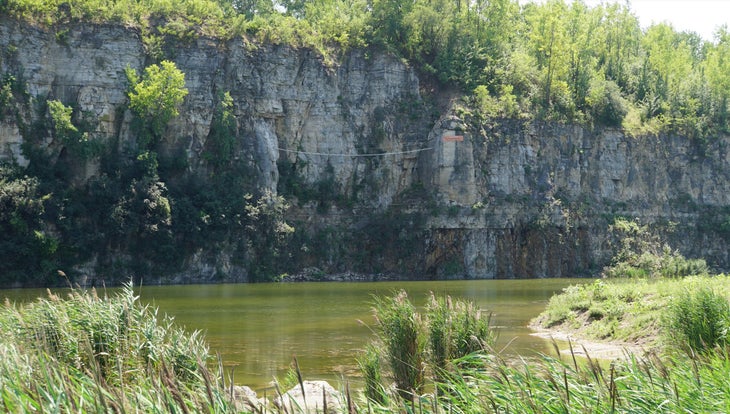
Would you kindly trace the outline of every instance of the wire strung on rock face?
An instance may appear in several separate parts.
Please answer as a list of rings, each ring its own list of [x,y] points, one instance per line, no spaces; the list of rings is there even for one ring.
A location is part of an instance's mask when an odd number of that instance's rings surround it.
[[[312,152],[293,150],[282,148],[278,148],[278,150],[286,152],[307,155],[327,156],[344,157],[371,157],[391,155],[400,155],[407,154],[416,153],[433,149],[433,147],[429,147],[425,148],[417,149],[413,150],[392,152],[376,153],[356,154],[334,153],[328,153]]]

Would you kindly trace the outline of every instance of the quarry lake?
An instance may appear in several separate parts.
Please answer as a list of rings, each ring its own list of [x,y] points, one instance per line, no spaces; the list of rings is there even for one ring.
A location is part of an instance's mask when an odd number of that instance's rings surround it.
[[[190,331],[199,330],[205,334],[212,355],[220,354],[227,371],[233,370],[235,382],[261,391],[269,386],[274,377],[284,378],[295,355],[305,379],[325,379],[337,384],[344,378],[356,387],[360,386],[356,358],[374,336],[372,306],[374,295],[389,295],[404,288],[412,302],[422,307],[431,292],[470,300],[492,314],[492,323],[497,329],[499,337],[496,349],[509,356],[532,356],[538,353],[550,353],[552,348],[548,341],[532,335],[527,323],[540,313],[551,296],[571,284],[584,283],[587,279],[524,279],[520,280],[493,280],[350,283],[343,282],[144,286],[137,289],[142,301],[158,308],[160,315],[167,314]],[[44,289],[0,290],[0,298],[7,298],[12,302],[24,302],[46,294]],[[113,294],[116,289],[107,289],[107,294]]]

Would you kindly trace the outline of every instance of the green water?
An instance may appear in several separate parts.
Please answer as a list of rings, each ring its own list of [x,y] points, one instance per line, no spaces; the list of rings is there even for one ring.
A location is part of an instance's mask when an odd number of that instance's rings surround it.
[[[397,289],[405,289],[413,302],[421,307],[430,292],[468,299],[493,313],[492,321],[499,333],[498,348],[508,355],[530,356],[538,352],[551,352],[550,343],[532,335],[527,322],[542,311],[550,296],[571,284],[585,282],[579,279],[533,279],[521,280],[348,283],[251,284],[160,286],[143,286],[139,291],[142,302],[152,304],[190,330],[200,330],[204,332],[212,354],[219,353],[227,370],[233,370],[235,382],[261,390],[268,386],[274,377],[283,378],[296,356],[305,378],[337,381],[344,378],[357,386],[358,380],[355,358],[373,336],[371,331],[373,322],[371,307],[373,295],[389,295]],[[0,299],[4,296],[14,301],[28,300],[44,294],[44,290],[26,290],[0,291]]]

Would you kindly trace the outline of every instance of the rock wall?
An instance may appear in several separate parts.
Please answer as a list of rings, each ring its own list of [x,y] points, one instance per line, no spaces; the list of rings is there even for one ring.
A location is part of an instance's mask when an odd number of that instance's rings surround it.
[[[625,217],[656,225],[659,232],[673,226],[675,230],[664,235],[670,245],[691,257],[705,257],[717,268],[726,269],[728,265],[727,235],[712,225],[727,220],[730,184],[727,153],[728,137],[717,137],[707,142],[699,142],[680,136],[655,136],[632,138],[615,129],[587,129],[576,126],[502,120],[480,128],[467,128],[463,141],[451,142],[455,120],[450,119],[433,130],[437,150],[433,157],[432,184],[445,202],[461,207],[455,217],[433,217],[430,228],[459,233],[461,237],[449,250],[463,252],[465,274],[474,277],[549,277],[593,273],[605,265],[611,254],[608,226],[615,217]]]
[[[167,54],[185,74],[189,93],[179,114],[166,129],[162,150],[186,155],[187,174],[197,174],[209,168],[203,156],[220,93],[228,92],[233,99],[239,157],[251,164],[257,189],[281,193],[292,203],[288,218],[297,230],[288,252],[291,271],[312,266],[324,272],[352,271],[395,274],[416,278],[495,278],[577,276],[597,271],[610,257],[608,225],[613,217],[621,215],[650,223],[676,223],[681,232],[668,236],[673,245],[689,256],[706,256],[714,267],[730,268],[725,235],[711,224],[729,219],[730,187],[727,137],[717,137],[704,144],[679,136],[630,138],[618,130],[511,120],[477,121],[461,113],[432,93],[424,94],[416,72],[397,58],[373,51],[353,51],[330,67],[312,50],[253,43],[245,39],[222,40],[199,38],[185,44],[177,43]],[[0,120],[0,159],[27,166],[29,161],[22,149],[24,126],[40,116],[32,108],[34,103],[55,98],[97,119],[90,138],[124,148],[136,143],[127,105],[125,67],[141,70],[153,61],[147,56],[140,34],[132,29],[111,25],[76,25],[63,28],[63,34],[0,17],[0,73],[16,75],[26,86],[31,104]],[[178,281],[205,281],[217,269],[225,268],[230,280],[246,280],[245,270],[238,269],[214,246],[215,255],[191,254],[185,269],[176,275]],[[281,187],[286,178],[308,188],[323,188],[332,202],[327,204]],[[98,175],[98,162],[91,160],[83,166],[79,183]],[[42,136],[47,150],[60,155],[62,144]]]

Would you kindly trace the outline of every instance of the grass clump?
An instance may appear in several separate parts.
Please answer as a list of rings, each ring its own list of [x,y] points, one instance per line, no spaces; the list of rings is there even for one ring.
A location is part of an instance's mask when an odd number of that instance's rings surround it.
[[[382,369],[380,361],[380,353],[378,349],[371,344],[367,348],[365,352],[357,361],[361,371],[365,380],[365,385],[363,391],[367,399],[378,404],[383,404],[387,402],[387,393],[382,384]]]
[[[704,276],[681,279],[603,280],[572,286],[553,298],[540,319],[544,324],[548,321],[581,321],[579,325],[589,327],[580,335],[600,331],[593,324],[608,320],[615,328],[608,337],[612,339],[638,328],[635,338],[648,340],[664,333],[667,345],[690,344],[689,351],[706,350],[702,352],[661,352],[661,347],[642,354],[625,353],[625,357],[608,363],[595,361],[587,352],[584,362],[578,362],[571,345],[569,357],[540,355],[534,358],[508,361],[493,353],[475,352],[453,357],[433,378],[433,393],[418,395],[409,400],[395,398],[375,400],[365,393],[368,412],[453,413],[587,413],[640,413],[727,412],[730,407],[730,389],[726,386],[730,373],[730,355],[726,340],[728,331],[730,284],[729,276],[719,275],[714,277]],[[450,306],[448,300],[432,298],[423,319],[428,334],[431,369],[446,357],[444,338],[460,330],[448,329],[449,335],[442,334],[445,320],[457,321],[463,305]],[[573,316],[559,316],[562,312]]]
[[[468,369],[463,366],[439,385],[445,391],[436,396],[428,396],[416,412],[493,413],[666,413],[689,412],[726,412],[730,404],[730,390],[727,386],[727,379],[730,374],[730,359],[726,351],[691,359],[683,357],[661,358],[653,354],[642,356],[631,355],[607,365],[597,363],[589,357],[586,363],[575,363],[570,357],[565,360],[558,357],[542,356],[536,359],[511,363],[486,356],[472,355]]]
[[[730,376],[730,356],[726,348],[717,348],[717,352],[698,354],[675,354],[663,357],[654,352],[641,355],[629,354],[610,363],[599,363],[588,355],[585,362],[578,363],[571,347],[572,357],[539,355],[535,358],[507,361],[493,354],[473,353],[459,359],[450,370],[434,381],[434,393],[420,395],[412,401],[394,398],[381,403],[371,400],[367,402],[367,412],[384,413],[392,412],[427,413],[664,413],[690,412],[727,412],[730,407],[730,390],[727,386],[727,380]]]
[[[426,311],[428,326],[428,334],[430,346],[430,357],[432,365],[440,371],[448,368],[448,363],[473,353],[480,352],[490,349],[496,339],[495,335],[489,324],[489,318],[482,315],[482,311],[472,303],[458,300],[454,301],[451,297],[438,297],[431,293]]]
[[[423,323],[420,315],[416,311],[414,306],[408,299],[405,290],[392,297],[376,299],[375,310],[378,336],[384,346],[384,351],[392,373],[396,388],[402,397],[409,398],[420,393],[423,389],[424,383],[424,361],[423,357],[426,343],[423,334]]]
[[[382,381],[384,368],[379,364],[381,359],[386,360],[397,393],[404,399],[413,402],[422,394],[427,376],[429,372],[437,383],[446,373],[455,371],[459,364],[465,362],[464,357],[476,353],[483,353],[490,349],[496,338],[489,324],[489,319],[474,304],[446,297],[437,297],[432,294],[423,314],[418,312],[407,296],[406,291],[401,291],[390,297],[376,298],[374,309],[376,320],[376,332],[377,338],[360,361],[360,365],[366,384],[366,395],[371,402],[382,403],[388,400]]]
[[[695,289],[689,289],[671,300],[665,316],[665,324],[672,335],[668,335],[672,344],[689,352],[705,352],[720,346],[724,347],[728,345],[728,336],[730,332],[730,303],[727,296],[705,286],[700,286]]]
[[[232,412],[232,406],[224,391],[222,373],[213,374],[205,365],[208,355],[207,347],[199,333],[189,334],[174,325],[169,317],[158,319],[156,310],[140,305],[130,286],[117,296],[99,298],[95,292],[72,291],[64,300],[50,293],[47,298],[20,307],[6,303],[0,312],[0,330],[4,333],[0,339],[0,406],[4,412],[168,412],[175,413],[202,412],[217,413]]]

